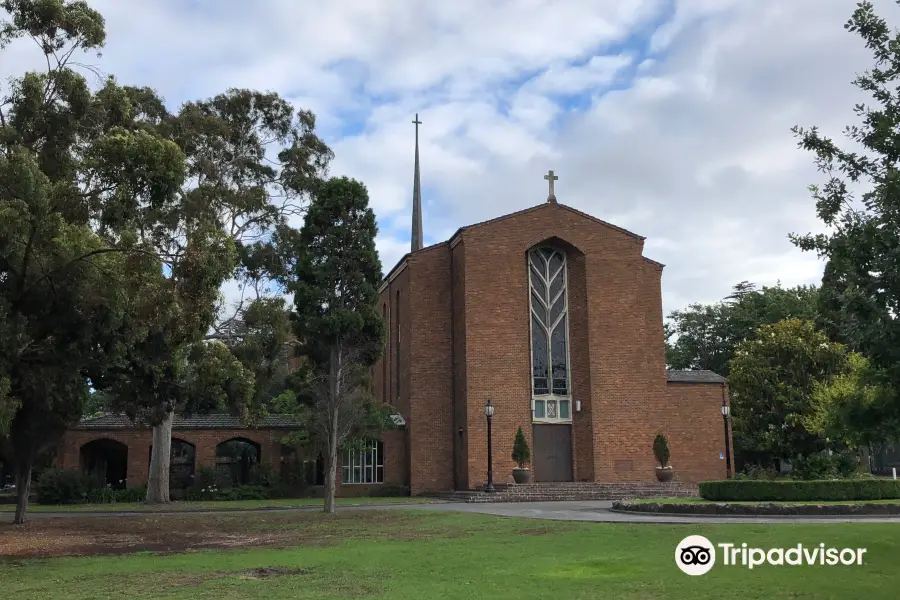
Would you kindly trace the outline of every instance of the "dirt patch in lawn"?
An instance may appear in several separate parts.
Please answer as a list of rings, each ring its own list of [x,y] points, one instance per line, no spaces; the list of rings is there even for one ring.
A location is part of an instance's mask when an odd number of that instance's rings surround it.
[[[550,533],[554,530],[547,528],[534,528],[532,529],[527,529],[518,531],[517,533],[523,535],[545,535]]]
[[[112,515],[108,518],[74,517],[35,520],[20,526],[0,523],[0,559],[38,558],[68,556],[117,555],[145,551],[164,553],[186,552],[205,549],[221,549],[255,547],[326,546],[342,543],[346,539],[386,539],[395,540],[435,536],[434,532],[421,529],[422,516],[398,511],[357,510],[331,515],[310,512],[200,515],[183,514],[125,517]]]
[[[277,576],[302,575],[310,573],[312,571],[305,569],[272,568],[264,567],[238,571],[235,573],[246,579],[263,579]]]

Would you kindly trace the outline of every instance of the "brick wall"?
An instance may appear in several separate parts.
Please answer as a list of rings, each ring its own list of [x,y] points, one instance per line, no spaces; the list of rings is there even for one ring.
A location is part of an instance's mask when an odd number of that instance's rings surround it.
[[[468,425],[467,421],[468,409],[466,357],[466,301],[465,274],[466,258],[465,245],[463,241],[451,249],[452,293],[452,325],[453,413],[454,489],[469,489],[468,446]]]
[[[727,387],[723,384],[704,383],[700,384],[670,382],[667,387],[668,405],[664,421],[660,429],[668,438],[671,455],[670,461],[675,471],[677,481],[693,483],[711,479],[724,479],[726,475],[726,461],[718,457],[725,452],[725,433],[721,407],[723,396],[728,403]],[[731,457],[733,466],[733,439],[730,439]],[[729,438],[731,433],[729,424]]]
[[[663,428],[687,432],[712,444],[723,435],[711,423],[693,421],[689,410],[673,412],[666,380],[661,288],[662,265],[643,257],[643,238],[563,206],[546,204],[505,217],[465,228],[450,241],[409,255],[381,293],[382,306],[387,308],[390,336],[384,360],[375,367],[376,395],[388,388],[391,400],[410,422],[409,472],[413,493],[479,488],[487,478],[485,401],[490,397],[496,408],[493,424],[494,481],[500,484],[512,482],[512,445],[516,429],[521,426],[531,444],[532,438],[529,297],[526,261],[528,250],[539,244],[557,245],[567,252],[569,268],[569,334],[572,398],[581,402],[581,411],[573,412],[573,472],[576,481],[625,482],[654,482],[655,462],[652,452],[653,437]],[[682,453],[686,477],[702,474],[710,468]],[[681,404],[704,403],[705,388],[698,388],[699,399],[691,397]],[[398,370],[396,353],[398,313],[400,317],[400,357]]]
[[[109,430],[69,430],[61,441],[57,455],[57,468],[81,469],[80,450],[83,445],[98,439],[111,439],[128,446],[127,487],[141,487],[147,484],[152,434],[149,429]],[[242,438],[260,444],[260,462],[277,471],[281,458],[281,440],[289,431],[274,429],[249,429],[177,430],[173,430],[173,439],[179,439],[195,445],[195,469],[206,467],[215,467],[215,449],[218,444],[236,438]],[[380,436],[383,443],[384,486],[409,486],[408,472],[407,432],[403,429],[383,431]],[[377,491],[379,485],[359,485],[355,484],[340,486],[341,460],[339,460],[337,481],[338,495],[345,496],[369,495]]]
[[[548,204],[466,230],[461,234],[466,248],[466,334],[470,488],[486,482],[485,420],[481,408],[485,397],[492,396],[497,407],[495,414],[495,480],[510,481],[513,464],[510,455],[516,427],[531,430],[530,344],[526,251],[545,242],[570,248],[570,289],[572,381],[574,399],[582,400],[582,412],[573,413],[575,478],[603,481],[650,481],[654,477],[651,447],[658,413],[664,409],[666,398],[660,284],[661,266],[642,257],[643,239],[561,206]]]
[[[408,262],[409,290],[415,290],[415,302],[409,303],[409,357],[408,361],[409,383],[410,479],[412,494],[451,489],[453,485],[453,438],[452,374],[451,265],[450,251],[448,244],[440,244],[410,255]]]
[[[98,439],[111,439],[128,446],[127,487],[141,487],[146,485],[148,477],[152,431],[144,428],[101,430],[93,429],[73,429],[66,432],[58,447],[57,464],[59,468],[77,469],[81,468],[80,450],[83,445]],[[172,437],[195,445],[195,469],[206,467],[215,467],[216,445],[235,438],[245,439],[260,445],[260,462],[272,468],[277,468],[281,457],[281,439],[287,434],[287,430],[267,429],[174,429]]]

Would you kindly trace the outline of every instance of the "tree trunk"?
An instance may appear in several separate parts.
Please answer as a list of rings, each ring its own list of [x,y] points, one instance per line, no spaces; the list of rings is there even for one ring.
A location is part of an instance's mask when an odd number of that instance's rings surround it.
[[[170,502],[169,488],[170,484],[169,479],[171,451],[172,428],[175,414],[171,410],[160,424],[153,427],[151,461],[148,480],[146,500],[147,504],[158,504]]]
[[[324,511],[330,514],[334,514],[336,510],[335,496],[336,492],[336,486],[338,451],[337,437],[331,436],[327,450],[325,489],[325,504]]]
[[[326,466],[325,512],[331,514],[335,513],[336,476],[337,472],[338,450],[338,428],[339,424],[338,403],[339,386],[341,373],[341,355],[340,348],[336,346],[331,349],[329,364],[329,419],[327,425],[328,430],[326,438],[328,444]]]
[[[17,502],[14,520],[14,524],[24,524],[26,521],[26,515],[28,506],[30,491],[32,468],[32,460],[29,460],[17,463],[16,468],[15,480],[17,495]]]

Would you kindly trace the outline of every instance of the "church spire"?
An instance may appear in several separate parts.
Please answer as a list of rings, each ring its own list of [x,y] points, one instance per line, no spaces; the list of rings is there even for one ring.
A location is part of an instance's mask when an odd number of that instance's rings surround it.
[[[418,118],[417,113],[414,122],[415,126],[415,155],[414,178],[411,241],[411,251],[414,252],[423,248],[423,236],[422,211],[420,173],[419,158],[418,127],[421,123]]]

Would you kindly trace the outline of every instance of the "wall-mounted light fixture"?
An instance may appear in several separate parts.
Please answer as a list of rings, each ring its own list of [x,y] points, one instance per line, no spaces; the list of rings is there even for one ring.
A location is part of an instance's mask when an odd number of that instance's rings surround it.
[[[575,403],[575,410],[576,412],[580,412],[581,410],[581,402],[580,400],[576,400]]]

